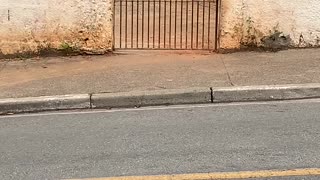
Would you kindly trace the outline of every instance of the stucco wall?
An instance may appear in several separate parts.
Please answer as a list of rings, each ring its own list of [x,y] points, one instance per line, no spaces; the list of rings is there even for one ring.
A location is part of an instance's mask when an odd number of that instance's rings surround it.
[[[113,13],[112,4],[112,0],[0,0],[0,55],[27,53],[36,53],[42,50],[71,48],[92,53],[102,53],[112,49],[112,17]],[[252,46],[275,47],[288,46],[301,47],[320,46],[320,0],[290,0],[221,0],[220,37],[219,43],[221,48],[226,49],[238,48],[242,46]]]
[[[283,46],[306,47],[320,46],[320,0],[237,0],[221,0],[221,17],[220,22],[221,26],[220,47],[226,49],[238,48],[242,46],[252,46],[275,47],[277,48]]]
[[[22,53],[38,52],[42,50],[72,48],[78,50],[96,53],[97,52],[104,52],[112,48],[112,0],[0,0],[0,52],[2,55]]]

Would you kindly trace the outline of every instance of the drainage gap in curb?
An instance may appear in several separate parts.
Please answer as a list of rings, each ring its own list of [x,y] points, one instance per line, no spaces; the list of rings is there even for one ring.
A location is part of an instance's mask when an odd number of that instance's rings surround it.
[[[214,94],[213,89],[214,88],[210,87],[211,95],[211,103],[215,103],[213,102],[214,100]]]
[[[92,109],[93,109],[93,105],[92,98],[93,94],[91,93],[89,93],[89,108]]]

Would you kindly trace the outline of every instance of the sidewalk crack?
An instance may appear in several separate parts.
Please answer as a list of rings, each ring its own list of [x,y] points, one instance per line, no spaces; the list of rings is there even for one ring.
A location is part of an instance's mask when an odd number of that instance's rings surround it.
[[[228,79],[231,86],[235,86],[231,79],[231,77],[225,64],[224,60],[221,58],[221,60],[225,69],[225,70],[227,74]]]
[[[4,70],[6,68],[8,61],[3,61],[5,62],[0,63],[0,72]]]

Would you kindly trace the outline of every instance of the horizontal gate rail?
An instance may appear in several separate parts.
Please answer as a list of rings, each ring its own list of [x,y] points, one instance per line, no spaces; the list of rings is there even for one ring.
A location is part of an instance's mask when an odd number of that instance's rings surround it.
[[[175,50],[215,50],[217,47],[217,35],[218,31],[217,27],[218,15],[218,0],[115,0],[114,5],[115,12],[114,19],[114,49],[152,49]]]

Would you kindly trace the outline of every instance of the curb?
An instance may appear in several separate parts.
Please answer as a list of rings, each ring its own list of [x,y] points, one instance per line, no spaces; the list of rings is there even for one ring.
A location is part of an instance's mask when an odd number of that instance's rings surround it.
[[[145,91],[110,93],[84,94],[49,96],[20,98],[0,99],[0,114],[47,111],[54,110],[92,109],[107,108],[124,108],[148,106],[165,105],[194,104],[217,103],[244,102],[282,100],[290,100],[314,98],[320,98],[320,83],[316,84],[287,85],[265,86],[248,86],[219,88],[200,88],[178,89],[167,90]]]
[[[0,114],[16,113],[29,112],[48,111],[53,110],[63,110],[82,109],[86,109],[90,108],[90,95],[82,94],[78,94],[80,95],[68,95],[50,96],[34,97],[20,98],[0,99]]]
[[[239,102],[262,101],[285,100],[305,99],[312,98],[320,98],[320,83],[316,84],[305,84],[293,85],[295,84],[287,85],[261,86],[242,86],[238,87],[218,88],[212,88],[212,96],[213,98],[212,103]]]
[[[211,92],[210,88],[191,88],[189,89],[163,90],[149,91],[145,91],[121,93],[92,94],[91,103],[93,108],[116,108],[137,107],[147,106],[166,105],[189,104],[212,103],[211,96]]]

